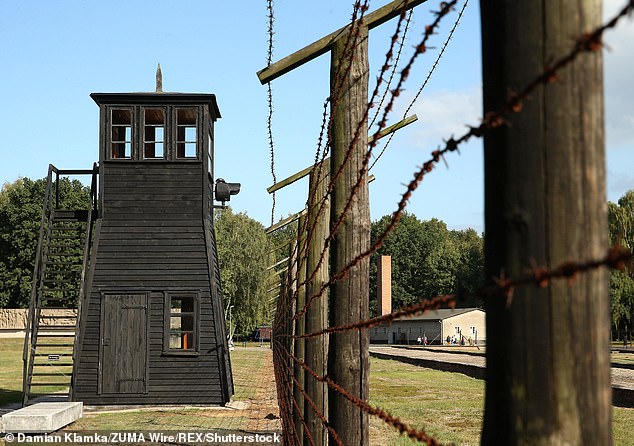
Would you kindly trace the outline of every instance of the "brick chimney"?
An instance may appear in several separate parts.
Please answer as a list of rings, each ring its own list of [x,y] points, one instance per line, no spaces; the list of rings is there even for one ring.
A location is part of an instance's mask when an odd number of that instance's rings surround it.
[[[377,260],[377,307],[378,315],[381,316],[392,312],[391,303],[391,256],[379,256]]]

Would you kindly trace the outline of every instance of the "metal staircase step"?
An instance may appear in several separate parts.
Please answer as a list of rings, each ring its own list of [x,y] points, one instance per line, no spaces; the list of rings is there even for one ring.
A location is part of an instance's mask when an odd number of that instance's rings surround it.
[[[38,333],[37,337],[46,338],[54,338],[71,337],[75,338],[75,334],[67,333],[54,333],[48,334],[50,333]]]
[[[52,353],[35,353],[34,356],[37,357],[42,357],[46,356],[47,357],[53,355],[61,357],[68,357],[72,356],[72,353],[56,353],[50,352]]]
[[[64,316],[57,315],[55,316],[40,316],[39,320],[40,319],[52,320],[63,319],[77,319],[77,317],[76,315],[72,315]],[[46,325],[42,325],[38,328],[42,328],[46,327]]]
[[[36,349],[43,348],[49,348],[47,347],[55,348],[70,347],[74,347],[74,343],[52,343],[48,344],[36,344]]]
[[[61,280],[51,279],[46,279],[43,281],[46,285],[46,283],[59,284],[76,284],[77,282],[77,280],[71,280],[65,279]]]
[[[53,301],[55,299],[51,299],[51,300],[43,302],[42,301],[41,308],[44,309],[48,309],[57,308],[57,306],[49,306],[47,305],[49,301]],[[72,301],[67,299],[63,300],[57,300],[58,304],[55,305],[57,305],[60,303],[68,303],[66,304],[72,303]],[[63,309],[69,310],[75,308],[70,307],[66,307]]]
[[[60,330],[65,331],[74,330],[76,326],[72,325],[40,325],[38,330],[53,330],[51,331]]]
[[[89,210],[55,210],[53,216],[53,221],[71,221],[75,222],[86,221],[88,217]]]
[[[61,319],[76,318],[78,314],[74,314],[70,313],[68,314],[40,314],[40,319]],[[70,309],[64,308],[63,310],[72,310]],[[46,308],[49,309],[51,308]]]
[[[59,367],[64,367],[73,366],[73,363],[71,362],[64,363],[60,362],[48,362],[46,363],[34,363],[33,366],[36,367],[48,367],[52,366]]]
[[[71,384],[75,342],[78,331],[79,316],[75,314],[47,314],[46,309],[77,309],[83,271],[88,259],[83,258],[86,251],[86,246],[90,241],[91,217],[97,218],[98,213],[91,209],[55,209],[60,199],[55,193],[53,174],[59,175],[62,171],[55,170],[54,166],[50,166],[47,181],[47,195],[44,202],[43,213],[47,218],[40,227],[37,256],[40,260],[35,269],[33,280],[35,295],[30,307],[37,317],[30,318],[29,332],[30,342],[25,344],[24,357],[29,358],[24,364],[23,406],[27,406],[35,395],[50,393],[46,387],[59,386],[70,388]],[[96,185],[97,171],[92,169],[93,181],[91,188]],[[39,386],[38,392],[31,391],[35,386]],[[63,172],[69,175],[75,171],[68,170]],[[57,368],[61,368],[62,373],[56,373]],[[41,382],[48,377],[49,382]]]
[[[46,310],[69,310],[69,308],[65,307],[46,307]]]
[[[58,373],[33,373],[32,375],[33,377],[38,376],[42,376],[40,377],[46,376],[51,377],[49,376],[54,376],[58,377],[61,375]]]
[[[82,241],[82,237],[78,235],[57,235],[55,236],[51,236],[50,240],[53,241]]]

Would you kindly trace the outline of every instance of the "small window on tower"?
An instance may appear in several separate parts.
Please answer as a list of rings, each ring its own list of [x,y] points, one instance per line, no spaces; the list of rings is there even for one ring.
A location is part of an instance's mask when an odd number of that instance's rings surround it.
[[[197,158],[197,109],[193,108],[181,108],[176,110],[176,158]]]
[[[195,353],[197,349],[197,297],[195,293],[169,293],[166,298],[165,327],[165,339],[164,352],[169,353]]]
[[[207,166],[208,172],[213,181],[214,168],[213,170],[213,149],[214,151],[213,144],[213,138],[211,133],[209,133],[208,138],[207,157],[207,161],[208,165]]]
[[[113,109],[111,112],[111,150],[110,157],[113,159],[132,159],[132,111],[129,109]]]
[[[144,159],[160,159],[164,158],[165,134],[165,113],[164,109],[156,108],[144,109],[144,146],[143,153]]]

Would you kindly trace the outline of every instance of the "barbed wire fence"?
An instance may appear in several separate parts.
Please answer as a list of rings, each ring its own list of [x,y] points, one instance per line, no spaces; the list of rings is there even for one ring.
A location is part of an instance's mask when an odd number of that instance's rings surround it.
[[[333,120],[345,89],[343,81],[353,62],[338,64],[339,72],[335,73],[330,97],[324,102],[321,127],[313,166],[310,170],[309,192],[306,208],[280,225],[271,225],[272,231],[294,225],[297,241],[290,244],[281,265],[280,284],[273,326],[273,350],[276,382],[285,444],[306,445],[343,444],[348,435],[335,427],[333,421],[342,414],[330,413],[332,395],[336,395],[363,414],[378,417],[403,435],[428,445],[439,444],[438,440],[423,430],[415,428],[380,408],[371,405],[363,395],[349,389],[332,379],[328,355],[329,337],[335,334],[355,331],[366,334],[369,328],[442,307],[454,307],[469,295],[461,294],[436,296],[374,318],[362,317],[352,322],[340,325],[329,323],[328,314],[338,309],[329,307],[329,294],[332,287],[350,275],[351,271],[379,249],[399,222],[411,197],[427,174],[451,152],[459,152],[459,147],[471,139],[482,137],[491,131],[507,125],[510,116],[521,113],[537,88],[562,81],[559,73],[583,54],[601,51],[603,34],[634,10],[634,1],[630,0],[611,20],[593,30],[579,34],[568,52],[547,66],[522,88],[508,93],[508,99],[500,109],[487,111],[479,125],[467,126],[468,130],[458,137],[449,136],[413,174],[386,227],[373,244],[365,247],[340,268],[334,269],[330,261],[332,244],[349,217],[350,209],[368,182],[368,171],[374,148],[416,59],[429,51],[428,42],[459,2],[440,2],[432,23],[424,27],[423,39],[416,45],[413,54],[400,72],[394,88],[390,89],[411,18],[406,1],[402,2],[398,22],[373,92],[364,108],[339,168],[331,170],[327,159],[333,139]],[[632,251],[621,247],[613,247],[601,258],[565,262],[550,268],[535,266],[527,268],[526,274],[507,278],[502,270],[492,283],[483,285],[475,294],[485,299],[503,295],[507,306],[512,306],[516,289],[528,287],[546,288],[559,279],[571,282],[579,276],[604,267],[621,269],[633,258]],[[375,122],[382,110],[376,133],[370,137],[360,163],[353,170],[352,186],[340,214],[331,214],[331,200],[339,178],[352,161],[354,148],[363,143],[370,110],[379,96],[380,87],[390,67],[390,62],[394,63],[386,88],[371,122]],[[369,8],[368,1],[354,3],[350,29],[344,47],[344,58],[351,59],[363,36],[362,27],[365,15]],[[465,1],[433,67],[437,65],[467,5]],[[418,97],[431,76],[430,72],[414,99]],[[397,55],[394,61],[394,48],[398,43]]]

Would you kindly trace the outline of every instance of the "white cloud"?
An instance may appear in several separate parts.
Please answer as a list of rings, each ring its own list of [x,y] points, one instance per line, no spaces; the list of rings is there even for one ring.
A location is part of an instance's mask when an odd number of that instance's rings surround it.
[[[413,133],[414,146],[420,148],[428,148],[438,146],[445,140],[452,136],[461,136],[467,129],[466,125],[478,125],[482,114],[481,107],[481,87],[479,85],[468,90],[444,91],[432,92],[420,98],[410,112],[418,115],[417,131]]]

